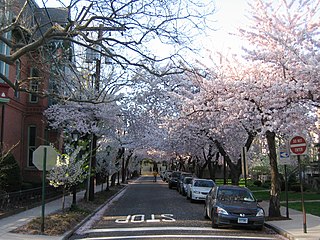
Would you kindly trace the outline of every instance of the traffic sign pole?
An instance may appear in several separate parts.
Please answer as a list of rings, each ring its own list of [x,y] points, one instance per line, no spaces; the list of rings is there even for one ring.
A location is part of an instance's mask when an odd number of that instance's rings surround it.
[[[284,167],[285,175],[285,188],[286,204],[286,216],[289,220],[289,211],[288,196],[288,181],[287,170],[287,166],[285,163]]]
[[[46,172],[46,164],[47,152],[47,148],[44,148],[43,162],[43,166],[42,183],[42,206],[41,223],[41,232],[43,235],[44,231],[44,227],[45,211],[45,188]]]
[[[41,224],[41,232],[43,235],[44,231],[44,227],[45,211],[45,192],[46,172],[47,170],[51,170],[56,164],[57,159],[58,155],[57,151],[51,146],[44,145],[40,145],[33,153],[33,159],[32,161],[35,166],[38,170],[43,171],[42,174],[42,203]]]
[[[301,162],[300,155],[305,155],[307,151],[307,144],[305,139],[301,136],[295,136],[290,140],[289,145],[290,143],[290,150],[292,154],[297,156],[299,172],[299,176],[301,193],[301,200],[303,216],[303,229],[304,233],[307,233],[306,214],[304,201],[304,197],[303,180],[302,175]]]
[[[300,185],[301,193],[301,200],[303,216],[303,227],[304,233],[307,233],[306,216],[305,206],[304,201],[304,197],[303,180],[302,175],[301,164],[300,155],[297,156],[298,160],[299,174]]]

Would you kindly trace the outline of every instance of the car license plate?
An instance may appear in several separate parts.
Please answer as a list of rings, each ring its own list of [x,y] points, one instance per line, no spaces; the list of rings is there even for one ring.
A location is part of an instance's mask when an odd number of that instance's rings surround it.
[[[245,224],[249,223],[248,222],[248,218],[238,218],[238,223]]]

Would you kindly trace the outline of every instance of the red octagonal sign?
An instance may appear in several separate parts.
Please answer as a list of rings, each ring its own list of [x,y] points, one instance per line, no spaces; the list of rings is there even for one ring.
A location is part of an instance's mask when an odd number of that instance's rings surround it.
[[[301,136],[293,136],[295,137],[291,138],[290,143],[289,141],[291,155],[302,155],[306,154],[307,146],[306,140]]]

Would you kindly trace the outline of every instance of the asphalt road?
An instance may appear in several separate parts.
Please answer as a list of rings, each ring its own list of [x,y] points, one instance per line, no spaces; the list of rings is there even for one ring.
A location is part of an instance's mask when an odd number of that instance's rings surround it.
[[[68,239],[108,240],[113,239],[198,239],[254,239],[258,240],[287,239],[266,228],[262,231],[242,228],[226,228],[211,229],[211,221],[204,218],[203,209],[203,202],[196,203],[192,203],[174,189],[169,189],[167,184],[159,179],[155,183],[152,176],[144,176],[130,183],[128,187],[114,199],[97,213],[94,218],[89,221],[72,236]]]

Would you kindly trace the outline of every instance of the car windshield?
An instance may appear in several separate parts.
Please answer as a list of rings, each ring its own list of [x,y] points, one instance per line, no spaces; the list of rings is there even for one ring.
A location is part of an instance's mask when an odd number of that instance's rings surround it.
[[[184,181],[186,184],[190,184],[192,182],[192,178],[185,178]]]
[[[194,185],[194,186],[199,187],[213,187],[214,185],[213,181],[199,180],[195,180]]]
[[[181,172],[173,172],[172,175],[172,177],[176,178],[180,176],[181,174]]]
[[[220,189],[217,196],[219,201],[229,201],[227,202],[233,201],[252,202],[256,201],[255,200],[252,194],[248,191],[244,189]]]

